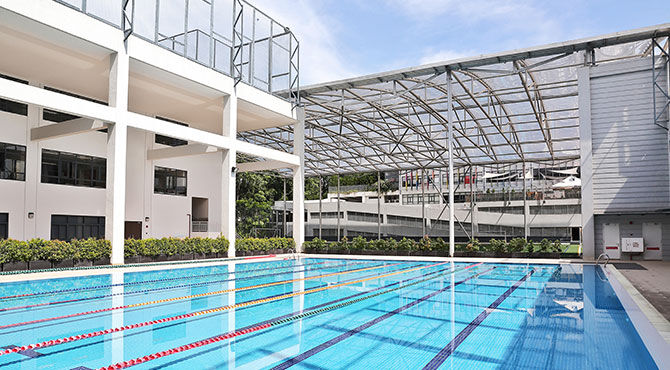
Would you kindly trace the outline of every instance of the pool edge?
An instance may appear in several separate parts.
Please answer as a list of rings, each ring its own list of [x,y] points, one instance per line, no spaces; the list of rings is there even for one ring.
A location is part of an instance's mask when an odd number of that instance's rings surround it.
[[[633,285],[614,265],[607,265],[603,269],[614,291],[636,330],[640,336],[647,349],[659,368],[662,369],[670,363],[670,323],[660,313]]]

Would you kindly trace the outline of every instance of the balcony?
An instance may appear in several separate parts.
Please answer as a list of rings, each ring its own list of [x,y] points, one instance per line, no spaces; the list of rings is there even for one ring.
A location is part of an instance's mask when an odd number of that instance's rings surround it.
[[[97,0],[53,0],[70,7],[131,34],[158,45],[198,63],[234,78],[236,83],[242,82],[297,104],[299,93],[299,44],[294,34],[284,26],[243,0],[149,0],[145,1]]]

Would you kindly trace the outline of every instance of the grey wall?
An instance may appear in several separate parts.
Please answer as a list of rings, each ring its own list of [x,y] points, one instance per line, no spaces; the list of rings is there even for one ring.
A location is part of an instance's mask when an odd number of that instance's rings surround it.
[[[628,237],[642,237],[642,224],[645,222],[661,222],[663,231],[662,236],[662,246],[663,260],[670,260],[670,215],[648,214],[650,215],[595,215],[595,244],[596,256],[601,254],[604,250],[603,243],[603,225],[606,223],[619,223],[619,238]],[[635,256],[634,259],[641,259],[641,256]],[[628,254],[622,257],[628,260]]]
[[[592,155],[593,177],[593,214],[648,211],[670,208],[670,192],[668,138],[667,131],[653,124],[653,109],[651,58],[641,58],[634,60],[610,63],[590,68],[590,74]],[[661,100],[661,95],[657,93],[657,99]]]

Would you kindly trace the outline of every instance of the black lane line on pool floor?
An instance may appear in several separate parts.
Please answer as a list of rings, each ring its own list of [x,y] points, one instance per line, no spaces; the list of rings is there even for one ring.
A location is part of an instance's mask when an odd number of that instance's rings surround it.
[[[506,299],[525,281],[536,271],[534,269],[530,271],[506,291],[484,310],[471,322],[427,364],[423,368],[423,370],[433,370],[439,368],[450,355],[453,354],[458,347],[491,313],[495,311],[498,306]]]
[[[29,350],[20,351],[16,353],[26,356],[30,358],[36,358],[40,356],[43,356],[43,354],[35,351],[31,349],[27,349]],[[4,349],[10,349],[18,347],[17,345],[8,345],[0,348]]]
[[[280,364],[271,369],[274,370],[286,369],[293,366],[318,353],[366,329],[397,314],[406,310],[447,290],[451,289],[452,285],[449,285],[431,293],[385,314],[367,322],[336,337],[312,348],[311,349]],[[494,269],[490,269],[473,275],[454,283],[453,287],[457,286]]]

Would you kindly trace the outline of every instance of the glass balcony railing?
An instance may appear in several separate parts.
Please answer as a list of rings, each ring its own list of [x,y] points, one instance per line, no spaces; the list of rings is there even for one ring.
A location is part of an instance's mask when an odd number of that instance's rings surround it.
[[[242,82],[296,103],[299,95],[299,42],[290,30],[243,0],[54,0],[160,46],[234,78],[236,83]]]

